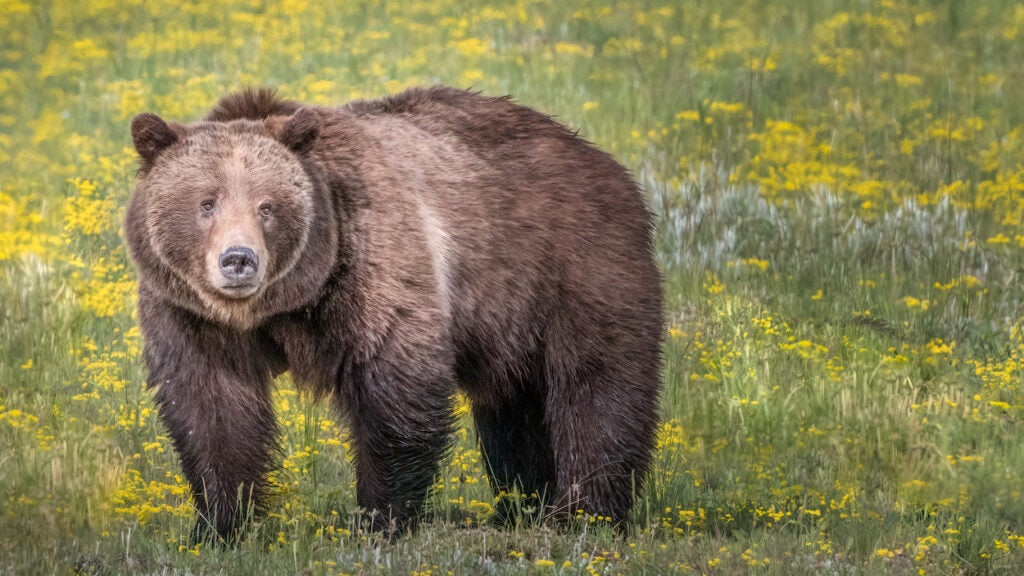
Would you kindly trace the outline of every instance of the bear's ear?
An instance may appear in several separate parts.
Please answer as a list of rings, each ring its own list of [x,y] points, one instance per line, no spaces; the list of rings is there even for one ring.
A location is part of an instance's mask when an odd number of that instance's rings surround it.
[[[151,163],[161,151],[178,141],[179,135],[163,120],[157,115],[150,113],[144,113],[135,117],[130,125],[135,148],[145,163]]]
[[[286,121],[280,132],[279,141],[294,152],[301,155],[307,153],[316,141],[319,135],[321,127],[320,115],[310,108],[300,108]]]

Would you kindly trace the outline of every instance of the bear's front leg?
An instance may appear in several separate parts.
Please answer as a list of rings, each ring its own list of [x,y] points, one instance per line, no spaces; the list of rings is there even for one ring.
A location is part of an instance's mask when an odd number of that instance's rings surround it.
[[[438,472],[440,462],[447,452],[454,423],[452,404],[454,384],[447,365],[401,355],[386,359],[379,359],[353,369],[342,407],[349,417],[353,437],[354,457],[357,479],[357,503],[368,516],[367,528],[395,537],[410,528],[420,513]]]
[[[272,464],[272,454],[276,447],[276,424],[270,399],[271,357],[255,333],[241,333],[209,323],[140,291],[139,312],[150,386],[157,389],[155,396],[161,419],[168,430],[191,488],[198,519],[190,541],[196,543],[214,534],[229,541],[248,515],[259,508],[266,484],[265,476]]]

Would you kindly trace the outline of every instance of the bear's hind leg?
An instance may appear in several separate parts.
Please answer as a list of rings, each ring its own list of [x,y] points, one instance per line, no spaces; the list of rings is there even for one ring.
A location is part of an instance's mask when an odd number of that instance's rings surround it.
[[[627,350],[607,350],[602,354],[581,354],[578,349],[548,356],[557,360],[549,364],[549,409],[553,411],[547,415],[557,466],[557,485],[554,513],[561,518],[571,518],[580,513],[602,517],[617,525],[625,520],[642,485],[650,465],[657,429],[660,361],[656,340],[645,348],[638,346],[644,338],[640,335]]]
[[[474,403],[472,409],[481,448],[494,494],[498,499],[494,521],[500,524],[511,524],[527,516],[538,517],[545,511],[545,505],[553,499],[556,476],[551,441],[544,420],[544,397],[531,388],[512,399],[502,401],[496,406]],[[514,498],[517,490],[521,500]]]

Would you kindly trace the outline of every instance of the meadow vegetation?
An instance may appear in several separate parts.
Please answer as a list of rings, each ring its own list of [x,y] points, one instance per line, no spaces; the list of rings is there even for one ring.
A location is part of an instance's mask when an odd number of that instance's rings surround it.
[[[1014,1],[698,0],[435,0],[312,2],[301,0],[3,0],[0,17],[0,573],[605,574],[1014,574],[1024,569],[1024,291],[1024,6]],[[119,230],[137,166],[127,124],[142,110],[184,121],[198,119],[221,94],[245,85],[275,85],[285,97],[328,105],[435,82],[505,95],[554,115],[623,160],[651,198],[667,292],[665,391],[656,465],[625,533],[585,519],[569,531],[547,526],[498,529],[486,525],[494,505],[464,403],[456,402],[464,424],[420,531],[391,545],[354,529],[354,493],[345,426],[282,378],[275,396],[283,434],[271,510],[234,549],[187,545],[192,516],[185,482],[144,381],[134,310],[135,280]]]

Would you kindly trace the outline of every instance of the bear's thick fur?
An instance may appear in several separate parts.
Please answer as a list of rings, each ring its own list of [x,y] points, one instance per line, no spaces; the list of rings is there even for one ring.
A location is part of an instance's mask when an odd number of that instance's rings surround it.
[[[197,535],[212,527],[220,536],[231,536],[250,504],[259,507],[276,446],[271,391],[273,376],[289,369],[297,383],[334,403],[350,425],[359,503],[374,530],[405,529],[416,519],[450,443],[453,394],[460,388],[469,399],[494,490],[538,494],[545,513],[570,516],[580,510],[622,521],[647,473],[657,425],[663,327],[660,279],[652,251],[650,218],[637,187],[620,164],[550,118],[510,101],[447,88],[429,88],[334,108],[305,106],[278,98],[270,90],[252,90],[224,97],[203,121],[188,125],[168,123],[149,113],[134,118],[131,132],[142,163],[125,222],[126,239],[139,274],[139,316],[151,386],[191,487],[199,516]]]

